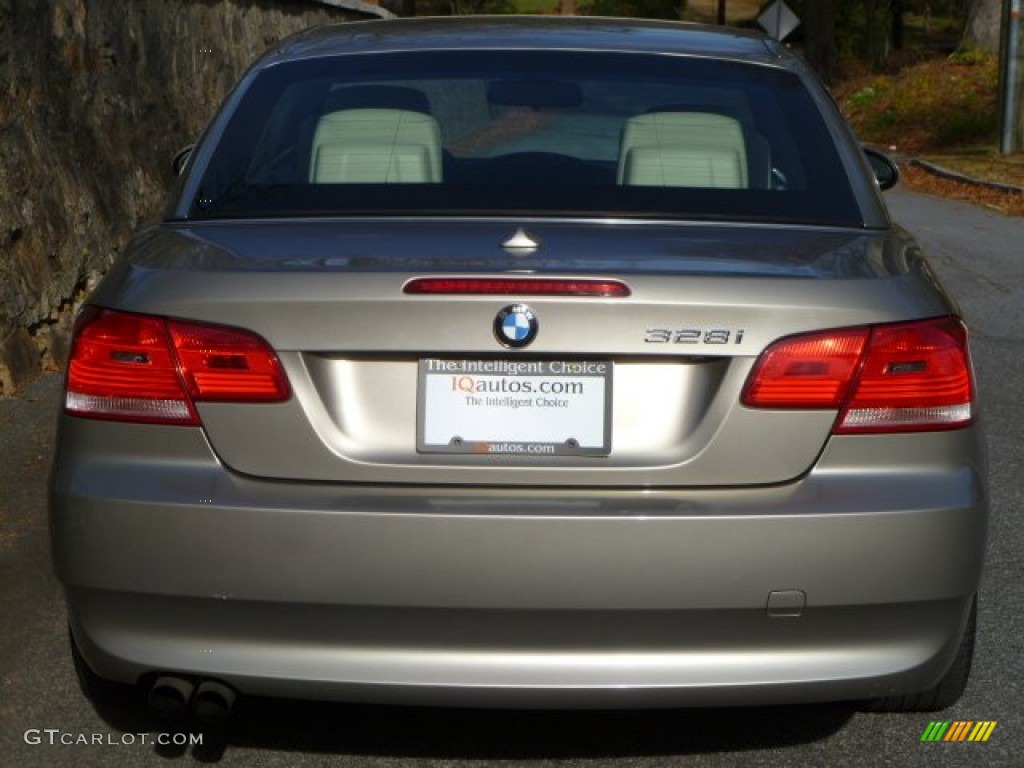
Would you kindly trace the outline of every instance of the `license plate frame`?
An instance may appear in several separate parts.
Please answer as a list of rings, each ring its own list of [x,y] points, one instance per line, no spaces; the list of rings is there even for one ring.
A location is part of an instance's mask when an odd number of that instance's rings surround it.
[[[417,451],[426,454],[468,454],[498,456],[573,456],[604,457],[611,453],[613,363],[608,360],[561,359],[551,360],[452,358],[423,358],[418,363],[417,405]]]

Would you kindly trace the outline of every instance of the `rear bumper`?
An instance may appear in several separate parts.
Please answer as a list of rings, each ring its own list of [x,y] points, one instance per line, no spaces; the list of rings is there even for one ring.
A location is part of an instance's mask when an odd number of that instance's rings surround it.
[[[982,570],[987,506],[981,473],[964,457],[978,456],[972,431],[906,438],[906,462],[880,470],[870,436],[833,440],[814,473],[786,486],[735,490],[559,490],[354,487],[260,481],[233,475],[216,461],[199,430],[117,425],[66,423],[54,469],[51,514],[55,565],[66,589],[73,632],[87,662],[102,676],[128,682],[157,669],[218,678],[246,693],[316,698],[462,705],[599,707],[608,706],[753,704],[863,698],[923,690],[940,678],[954,656]]]
[[[934,683],[951,663],[970,603],[969,599],[863,608],[813,609],[797,620],[766,619],[763,610],[700,612],[602,612],[458,611],[439,609],[336,608],[178,598],[72,589],[72,629],[85,658],[101,675],[132,682],[153,669],[221,679],[243,693],[298,698],[452,706],[603,708],[651,706],[730,706],[862,699],[924,689]]]

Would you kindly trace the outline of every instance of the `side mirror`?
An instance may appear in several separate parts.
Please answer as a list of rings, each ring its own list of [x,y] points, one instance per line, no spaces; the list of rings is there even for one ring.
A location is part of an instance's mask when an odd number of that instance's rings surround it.
[[[173,171],[176,176],[181,176],[196,146],[193,142],[179,150],[174,156],[171,163]]]
[[[885,191],[891,189],[898,183],[900,176],[899,168],[894,161],[885,154],[872,148],[864,146],[862,149],[881,190]]]

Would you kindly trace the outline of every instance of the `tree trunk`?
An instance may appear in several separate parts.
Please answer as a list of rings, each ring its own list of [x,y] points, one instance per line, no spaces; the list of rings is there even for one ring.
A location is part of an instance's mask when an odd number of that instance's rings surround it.
[[[808,62],[826,82],[831,81],[837,63],[838,51],[835,40],[835,32],[838,0],[812,0],[803,4],[803,20],[805,32],[805,56]]]
[[[576,0],[561,0],[561,15],[566,16],[572,16],[576,15]]]
[[[867,56],[870,66],[873,70],[878,69],[881,63],[879,27],[878,22],[878,0],[866,0],[866,15],[867,37],[866,42],[867,52]]]
[[[891,39],[893,49],[899,51],[904,50],[905,36],[905,32],[904,9],[902,0],[894,0],[891,4],[891,14],[892,18]],[[926,3],[926,11],[929,10]]]
[[[1003,4],[1002,0],[972,0],[962,43],[970,47],[980,48],[995,54],[999,53]]]

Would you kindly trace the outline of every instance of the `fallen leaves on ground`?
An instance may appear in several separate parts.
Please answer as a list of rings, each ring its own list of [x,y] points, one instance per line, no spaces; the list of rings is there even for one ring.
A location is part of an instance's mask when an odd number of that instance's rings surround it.
[[[903,166],[901,170],[903,183],[910,189],[928,194],[964,201],[989,208],[1009,216],[1024,217],[1024,194],[1000,191],[977,185],[947,179],[940,177],[914,166]]]

